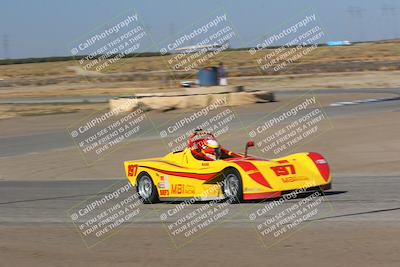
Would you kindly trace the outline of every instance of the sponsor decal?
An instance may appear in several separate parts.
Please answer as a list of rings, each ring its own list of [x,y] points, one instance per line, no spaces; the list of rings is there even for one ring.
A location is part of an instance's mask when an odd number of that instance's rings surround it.
[[[299,181],[305,181],[309,179],[306,177],[282,177],[281,179],[283,183],[287,183]]]
[[[184,184],[172,184],[171,187],[171,193],[174,194],[183,194],[184,192]]]
[[[251,188],[245,187],[244,190],[246,192],[257,192],[262,191],[258,188]]]
[[[171,187],[171,194],[179,194],[177,195],[186,194],[194,194],[195,192],[195,187],[191,185],[181,184],[172,184]]]
[[[163,197],[168,196],[169,196],[169,190],[160,190],[160,196],[165,196]]]
[[[161,189],[169,189],[169,181],[168,176],[161,176],[160,178],[160,182],[158,183],[158,187]]]
[[[191,185],[185,185],[184,190],[185,194],[194,194],[195,192],[195,187]]]

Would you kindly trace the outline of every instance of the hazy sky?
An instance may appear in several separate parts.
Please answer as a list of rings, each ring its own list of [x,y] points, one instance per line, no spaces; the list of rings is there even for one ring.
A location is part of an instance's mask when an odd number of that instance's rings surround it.
[[[372,40],[393,38],[399,35],[399,29],[400,1],[390,0],[271,0],[267,1],[257,0],[236,1],[212,0],[173,0],[165,1],[145,0],[141,1],[125,0],[64,0],[2,0],[0,11],[0,58],[4,57],[6,52],[9,58],[56,56],[71,55],[71,42],[106,24],[118,15],[134,9],[146,25],[147,29],[155,43],[160,43],[171,35],[179,33],[190,25],[220,9],[224,10],[240,36],[240,41],[231,42],[233,47],[254,45],[257,39],[283,27],[288,20],[299,16],[306,10],[311,10],[316,14],[326,33],[324,41],[333,40]]]

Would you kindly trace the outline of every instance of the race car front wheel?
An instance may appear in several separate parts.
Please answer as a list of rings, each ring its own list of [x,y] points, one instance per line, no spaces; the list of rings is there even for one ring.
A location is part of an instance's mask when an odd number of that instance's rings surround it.
[[[139,175],[137,179],[137,192],[139,196],[139,198],[144,202],[142,203],[148,204],[155,203],[159,201],[157,191],[157,189],[154,184],[149,174],[144,172],[140,174]]]
[[[224,196],[232,203],[238,203],[242,201],[243,199],[242,179],[238,171],[234,169],[228,169],[224,171],[223,190]]]

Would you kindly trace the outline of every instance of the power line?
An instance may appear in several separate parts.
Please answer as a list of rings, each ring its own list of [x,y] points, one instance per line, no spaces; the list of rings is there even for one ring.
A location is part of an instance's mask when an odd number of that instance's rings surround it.
[[[354,6],[349,6],[347,10],[347,11],[352,17],[357,18],[363,18],[363,14],[365,11],[366,10],[360,7]]]

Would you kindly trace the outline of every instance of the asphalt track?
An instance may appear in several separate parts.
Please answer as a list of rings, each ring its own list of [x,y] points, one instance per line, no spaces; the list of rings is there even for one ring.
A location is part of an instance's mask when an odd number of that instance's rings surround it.
[[[264,266],[268,265],[295,266],[399,266],[399,241],[400,199],[398,195],[400,188],[398,169],[394,168],[393,175],[378,175],[379,171],[369,174],[345,174],[333,176],[333,188],[318,198],[321,202],[316,215],[303,221],[299,228],[283,241],[265,249],[256,233],[256,227],[266,219],[276,216],[280,210],[272,210],[252,221],[250,216],[267,205],[278,203],[280,199],[229,205],[231,215],[203,235],[177,249],[165,230],[165,223],[174,223],[171,218],[161,222],[160,215],[178,206],[180,202],[143,205],[139,208],[148,215],[124,223],[124,231],[119,232],[90,249],[85,246],[68,212],[76,205],[89,202],[94,198],[100,198],[109,193],[109,187],[115,183],[126,184],[127,180],[114,178],[93,180],[79,179],[68,172],[63,178],[72,180],[53,181],[47,176],[44,181],[11,180],[18,177],[15,170],[1,169],[11,174],[8,181],[0,181],[0,266],[175,266],[179,265],[204,266]],[[73,160],[74,153],[59,159],[55,158],[49,165],[37,166],[41,161],[35,157],[52,151],[58,153],[58,149],[73,150],[74,146],[62,122],[50,130],[39,127],[30,133],[20,121],[16,124],[19,128],[8,132],[0,137],[0,161],[13,162],[15,166],[25,167],[23,160],[32,160],[28,166],[35,180],[41,180],[42,168],[54,168],[65,160]],[[352,118],[352,123],[360,117],[374,126],[367,115],[379,120],[386,114],[391,114],[391,118],[396,118],[400,111],[398,98],[399,90],[350,90],[355,93],[376,92],[394,93],[394,100],[324,108],[330,118]],[[236,107],[242,122],[249,123],[266,114],[265,108],[273,104]],[[150,113],[155,123],[162,123],[168,118],[175,118],[181,111],[174,111],[163,114]],[[311,194],[305,193],[283,203],[281,207],[288,208],[308,198]],[[298,92],[278,93],[279,98],[291,98],[303,94]],[[208,202],[186,206],[184,213],[188,214]],[[315,92],[316,95],[335,95],[344,93],[336,90]],[[149,140],[160,139],[156,132],[143,137]],[[235,130],[244,126],[234,122],[231,129]],[[369,158],[367,143],[359,144],[368,151],[363,151]],[[392,147],[391,154],[397,156],[396,147]],[[108,163],[122,162],[123,158],[118,158]],[[14,160],[22,160],[18,166]],[[152,146],[153,152],[160,152]],[[48,121],[51,127],[54,121]],[[2,122],[2,126],[11,124]],[[349,97],[348,101],[357,100]],[[11,165],[3,164],[4,168]]]
[[[0,224],[4,225],[15,224],[37,224],[50,223],[73,224],[67,212],[70,208],[93,197],[101,197],[100,191],[121,180],[95,180],[93,181],[52,181],[18,182],[6,181],[0,182]],[[399,176],[349,177],[345,176],[334,177],[333,189],[325,192],[321,208],[322,212],[312,220],[327,221],[384,221],[395,222],[400,220],[400,200],[398,196],[400,189]],[[247,227],[252,223],[249,219],[249,214],[258,209],[262,203],[251,202],[231,206],[233,212],[238,214],[234,219],[228,219],[224,225],[241,226]],[[140,224],[156,225],[161,223],[160,214],[176,206],[179,203],[163,203],[151,205],[144,205],[142,209],[151,209],[156,211],[147,216]],[[197,205],[193,205],[187,212],[195,209]],[[297,200],[289,200],[285,205],[292,203]],[[305,194],[298,198],[309,196]],[[131,226],[135,226],[134,222]]]
[[[0,223],[4,224],[15,223],[63,223],[72,222],[66,214],[66,210],[100,191],[117,180],[92,180],[90,181],[50,181],[32,182],[0,181]],[[400,185],[398,176],[373,176],[369,177],[357,176],[344,176],[334,177],[333,191],[328,191],[324,202],[326,206],[325,210],[329,210],[331,214],[325,215],[317,220],[385,220],[394,221],[400,219],[400,201],[398,197]],[[57,148],[72,147],[71,140],[64,130],[59,132],[43,133],[26,136],[10,136],[0,138],[0,159],[3,157],[43,151]],[[337,107],[327,107],[326,111],[329,117],[342,116],[358,113],[378,113],[384,111],[398,112],[400,100],[395,100]],[[250,123],[253,119],[264,115],[260,109],[242,108],[240,114],[242,121]],[[251,211],[257,207],[255,203],[242,204],[247,209],[241,211],[240,216],[230,222],[239,225],[248,223],[248,214],[245,210]],[[153,206],[162,211],[170,208],[172,204],[158,204]],[[155,213],[154,217],[148,218],[149,222],[159,223],[159,213]],[[336,90],[315,92],[313,94],[338,94]],[[281,95],[298,95],[302,92],[286,92]],[[149,135],[144,138],[158,138],[157,135]],[[388,90],[387,92],[398,94],[398,90]],[[377,90],[365,90],[372,93]],[[362,90],[350,90],[356,92]]]
[[[0,157],[15,156],[30,153],[36,153],[53,149],[72,148],[74,144],[65,128],[61,130],[34,134],[27,134],[15,136],[0,136]],[[365,113],[376,113],[388,111],[399,111],[399,106],[400,100],[398,96],[400,94],[400,90],[396,89],[348,89],[344,92],[340,90],[314,90],[312,94],[308,93],[309,96],[315,95],[316,96],[345,94],[348,93],[369,93],[373,96],[374,93],[389,93],[394,95],[393,98],[385,101],[335,107],[328,106],[323,108],[327,115],[332,118],[347,116],[350,114]],[[239,116],[241,122],[236,121],[231,124],[231,130],[239,129],[254,122],[255,118],[260,118],[266,115],[265,111],[260,108],[251,108],[251,104],[249,107],[235,107],[233,108]],[[178,116],[182,116],[181,111],[177,110],[160,116],[155,112],[150,112],[148,115],[155,125],[161,125],[168,120]],[[304,96],[305,92],[293,91],[281,92],[276,94],[278,99],[282,97],[289,97],[294,98]],[[154,131],[143,137],[140,137],[136,140],[147,139],[160,139],[159,133]],[[349,97],[348,101],[352,101],[351,97]],[[271,117],[274,113],[269,114]],[[303,113],[298,113],[299,116]]]

